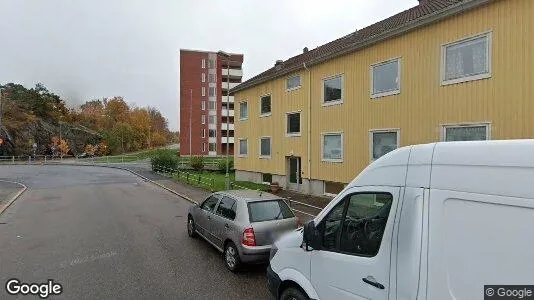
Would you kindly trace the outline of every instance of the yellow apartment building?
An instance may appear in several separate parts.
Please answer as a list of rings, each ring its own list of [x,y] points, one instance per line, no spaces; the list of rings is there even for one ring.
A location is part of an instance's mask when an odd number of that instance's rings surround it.
[[[234,88],[236,107],[235,138],[237,146],[234,161],[237,179],[258,182],[277,181],[283,187],[315,195],[336,194],[372,161],[396,148],[408,145],[443,141],[534,138],[534,0],[420,0],[419,5],[336,40],[283,61],[277,61],[273,67]]]

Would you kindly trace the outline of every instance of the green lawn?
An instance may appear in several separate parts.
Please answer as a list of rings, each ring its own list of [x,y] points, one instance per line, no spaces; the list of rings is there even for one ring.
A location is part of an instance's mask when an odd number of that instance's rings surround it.
[[[201,187],[208,190],[219,191],[225,190],[225,174],[214,172],[202,171],[204,172],[192,171],[188,171],[186,172],[181,172],[178,174],[173,175],[173,178],[177,180]],[[267,190],[267,186],[262,184],[258,184],[250,182],[244,181],[235,181],[235,173],[229,173],[230,182],[232,183],[232,189],[242,189],[244,188],[258,190]]]

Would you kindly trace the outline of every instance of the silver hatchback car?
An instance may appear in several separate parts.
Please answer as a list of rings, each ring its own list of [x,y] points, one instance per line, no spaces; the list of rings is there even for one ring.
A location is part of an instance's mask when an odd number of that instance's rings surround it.
[[[231,190],[212,194],[199,204],[192,206],[189,210],[187,227],[189,236],[193,237],[200,236],[224,254],[224,262],[229,270],[236,271],[242,263],[259,263],[268,261],[271,247],[276,238],[284,233],[300,227],[301,223],[283,199],[272,194],[264,192],[248,190]]]

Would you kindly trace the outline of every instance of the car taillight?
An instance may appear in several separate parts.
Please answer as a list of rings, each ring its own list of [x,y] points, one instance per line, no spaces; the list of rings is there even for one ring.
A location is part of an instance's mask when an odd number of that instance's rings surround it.
[[[303,226],[303,224],[300,219],[300,218],[297,217],[297,229]]]
[[[243,233],[243,237],[242,244],[248,246],[256,246],[256,243],[255,236],[253,228],[246,228]]]

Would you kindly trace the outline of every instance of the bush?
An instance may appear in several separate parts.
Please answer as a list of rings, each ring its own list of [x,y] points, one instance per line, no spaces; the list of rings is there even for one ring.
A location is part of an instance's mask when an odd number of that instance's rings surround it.
[[[190,165],[194,170],[199,171],[203,169],[204,167],[204,158],[201,156],[194,156],[192,157],[191,158]]]
[[[217,164],[217,168],[219,172],[224,173],[226,172],[226,160],[224,159],[220,160],[219,160]],[[234,168],[234,163],[233,159],[229,159],[228,163],[229,171],[233,170]]]
[[[164,168],[171,169],[177,169],[178,165],[178,159],[172,152],[163,150],[158,150],[155,154],[151,159],[151,162],[152,170],[160,169]]]

